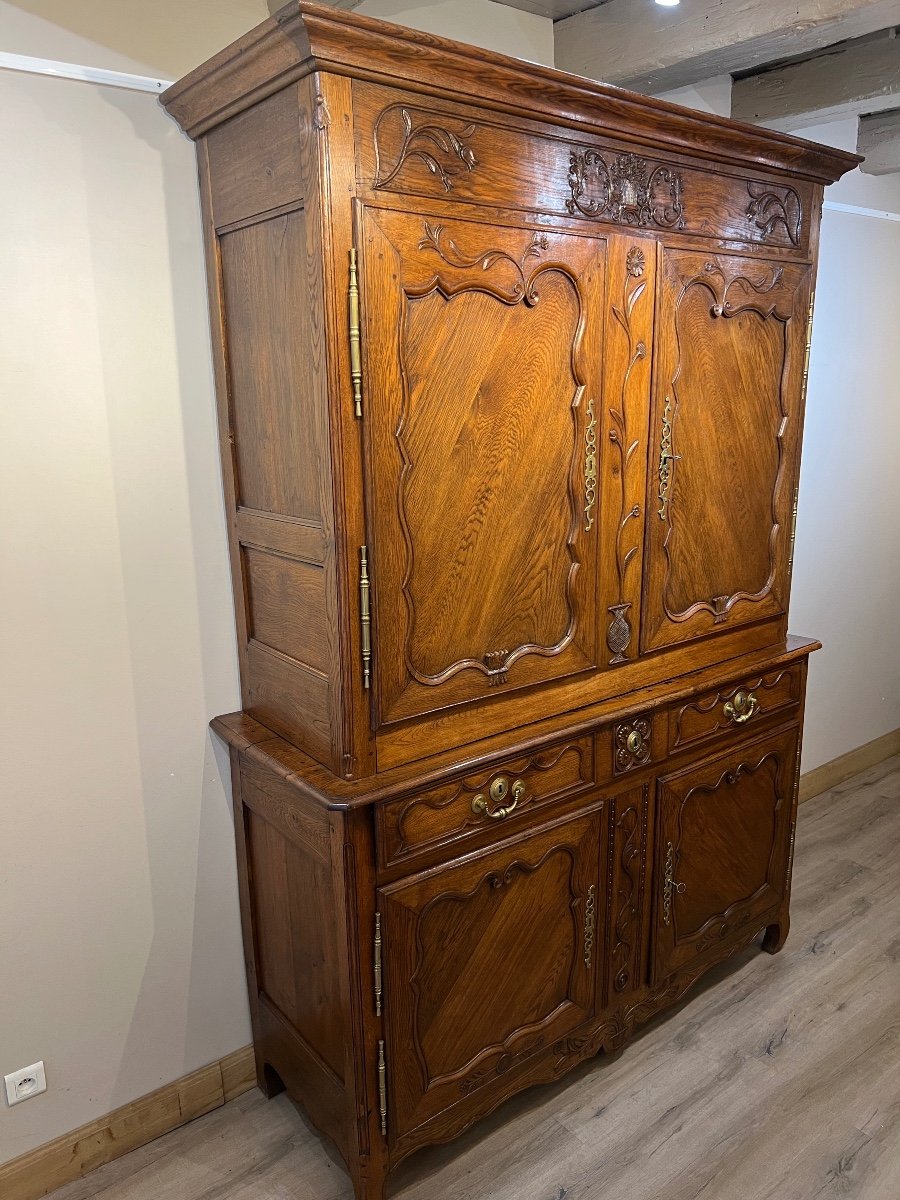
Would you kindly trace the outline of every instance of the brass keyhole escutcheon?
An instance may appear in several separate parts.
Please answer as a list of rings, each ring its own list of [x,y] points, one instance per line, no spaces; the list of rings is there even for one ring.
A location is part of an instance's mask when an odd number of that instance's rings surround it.
[[[491,783],[489,791],[491,799],[500,804],[507,796],[509,789],[508,780],[502,776],[497,778]]]
[[[493,810],[488,809],[488,800],[483,794],[479,794],[474,797],[472,803],[472,811],[478,815],[484,815],[494,819],[504,819],[510,815],[517,806],[525,791],[525,783],[521,780],[516,780],[512,785],[512,802],[504,806],[502,803],[510,793],[510,784],[506,777],[500,776],[493,780],[489,788],[489,794],[491,801],[502,806]]]
[[[628,750],[633,756],[637,756],[642,750],[644,745],[644,741],[640,733],[636,730],[632,730],[629,734],[626,741],[626,746]]]

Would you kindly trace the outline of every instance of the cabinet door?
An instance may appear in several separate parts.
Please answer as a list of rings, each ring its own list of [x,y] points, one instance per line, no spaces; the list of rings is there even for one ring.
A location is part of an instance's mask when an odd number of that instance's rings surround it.
[[[786,893],[793,791],[797,766],[798,733],[796,729],[752,743],[658,781],[654,983],[706,954],[713,947],[756,922],[760,928],[777,909]]]
[[[431,1117],[484,1088],[589,1017],[593,1012],[603,935],[600,873],[602,805],[588,813],[480,854],[383,888],[380,893],[385,967],[385,1002],[389,1079],[389,1126],[392,1138],[400,1137]]]
[[[362,278],[369,549],[373,590],[373,681],[377,726],[527,685],[541,684],[592,669],[598,664],[596,553],[598,421],[600,410],[600,327],[606,243],[592,238],[509,226],[437,220],[409,213],[364,208],[359,215]]]
[[[793,493],[796,481],[802,420],[802,395],[809,308],[809,266],[663,248],[660,274],[657,361],[651,447],[654,458],[648,496],[646,586],[642,641],[643,649],[655,649],[785,612]]]

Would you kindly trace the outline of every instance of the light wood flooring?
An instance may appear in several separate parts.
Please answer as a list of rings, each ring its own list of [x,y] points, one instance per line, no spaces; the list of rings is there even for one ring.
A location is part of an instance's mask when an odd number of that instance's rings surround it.
[[[796,858],[792,933],[782,954],[771,958],[753,949],[714,973],[681,1006],[647,1028],[617,1060],[586,1063],[559,1084],[529,1091],[450,1146],[428,1150],[408,1161],[394,1179],[390,1196],[413,1200],[900,1200],[900,757],[894,757],[801,807]],[[256,1091],[53,1194],[57,1200],[349,1200],[353,1191],[344,1172],[284,1095],[268,1103]]]

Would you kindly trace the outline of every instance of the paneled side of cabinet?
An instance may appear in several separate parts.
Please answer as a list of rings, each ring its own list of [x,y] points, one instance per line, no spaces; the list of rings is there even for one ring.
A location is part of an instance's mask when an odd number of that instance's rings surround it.
[[[336,772],[341,769],[340,692],[331,457],[329,441],[328,392],[315,97],[310,83],[281,91],[214,129],[200,145],[208,256],[216,338],[220,430],[227,498],[245,709]]]

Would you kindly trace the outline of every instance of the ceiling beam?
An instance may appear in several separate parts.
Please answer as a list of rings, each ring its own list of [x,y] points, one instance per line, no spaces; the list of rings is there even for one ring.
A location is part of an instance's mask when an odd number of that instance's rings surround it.
[[[754,70],[772,62],[813,52],[842,40],[856,38],[900,24],[900,0],[736,0],[730,4],[717,0],[683,0],[678,7],[664,8],[645,0],[612,0],[555,24],[556,65],[561,69],[652,94],[695,83],[718,75]]]
[[[732,117],[782,130],[794,130],[809,125],[896,108],[900,103],[900,40],[889,31],[881,35],[847,43],[810,58],[735,80],[732,91]]]
[[[862,172],[873,175],[882,175],[900,172],[900,108],[895,110],[861,118],[859,123],[858,146],[858,153],[864,155],[866,160],[861,167]]]

